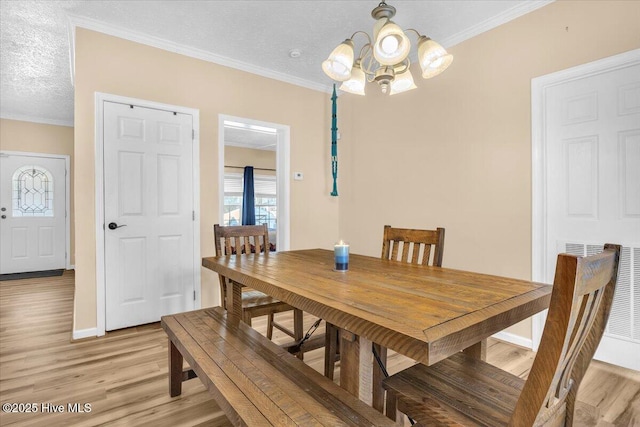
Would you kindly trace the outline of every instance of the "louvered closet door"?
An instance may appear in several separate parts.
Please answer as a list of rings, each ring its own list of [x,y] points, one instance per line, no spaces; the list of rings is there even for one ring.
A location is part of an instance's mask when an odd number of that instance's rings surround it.
[[[619,280],[606,333],[596,355],[597,359],[635,369],[640,371],[640,65],[633,65],[560,84],[548,89],[545,119],[547,123],[547,225],[547,281],[552,283],[556,254],[560,252],[588,255],[601,251],[603,242],[619,243],[623,245]]]

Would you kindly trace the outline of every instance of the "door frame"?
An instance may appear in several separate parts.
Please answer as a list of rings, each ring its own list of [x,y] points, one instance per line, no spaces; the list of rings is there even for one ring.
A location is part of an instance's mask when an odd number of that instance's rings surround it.
[[[13,155],[18,156],[62,159],[65,161],[65,268],[68,270],[74,269],[74,265],[71,265],[70,242],[70,186],[70,155],[64,155],[44,153],[28,152],[3,150],[0,152],[0,156],[9,156]]]
[[[96,280],[97,336],[105,336],[106,328],[106,295],[105,254],[104,205],[104,142],[103,138],[104,122],[103,116],[104,110],[104,102],[110,102],[134,105],[141,107],[190,114],[193,118],[193,148],[192,155],[193,169],[192,173],[193,185],[193,209],[195,213],[195,218],[193,222],[194,268],[194,289],[196,296],[194,307],[196,309],[201,307],[201,284],[200,227],[200,171],[199,110],[192,108],[161,103],[145,100],[104,93],[95,92],[95,215],[96,249]]]
[[[290,127],[286,125],[229,115],[218,114],[218,146],[219,194],[218,201],[222,202],[224,193],[224,149],[225,145],[224,134],[224,120],[245,123],[249,125],[260,126],[277,129],[276,156],[277,204],[278,212],[276,242],[276,247],[278,251],[284,251],[289,250],[290,246]],[[219,203],[219,218],[224,219],[224,207],[223,203]]]
[[[609,72],[621,68],[640,63],[640,48],[626,52],[532,79],[531,86],[532,166],[532,281],[545,282],[548,273],[546,264],[547,254],[547,232],[546,153],[546,125],[545,121],[546,109],[546,92],[549,88],[575,80],[589,77]],[[534,315],[532,319],[532,350],[537,351],[543,331],[547,311]]]

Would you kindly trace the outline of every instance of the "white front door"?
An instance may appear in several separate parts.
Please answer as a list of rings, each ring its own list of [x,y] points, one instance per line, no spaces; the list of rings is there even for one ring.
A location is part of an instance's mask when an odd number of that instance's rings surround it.
[[[111,102],[104,102],[104,208],[106,307],[106,330],[110,330],[158,321],[162,315],[191,310],[194,306],[195,280],[194,255],[194,205],[192,115]]]
[[[0,161],[0,274],[61,269],[66,268],[66,161],[62,158],[42,157],[2,153]]]
[[[604,243],[618,243],[623,245],[619,277],[609,322],[595,358],[640,371],[640,63],[582,77],[547,88],[545,92],[547,208],[546,266],[547,282],[552,283],[557,253],[564,252],[580,255],[589,255],[600,252]]]

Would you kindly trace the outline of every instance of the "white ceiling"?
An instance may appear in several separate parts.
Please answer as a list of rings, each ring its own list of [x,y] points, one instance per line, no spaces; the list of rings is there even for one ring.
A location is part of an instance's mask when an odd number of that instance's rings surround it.
[[[74,26],[81,26],[153,45],[314,89],[324,90],[332,83],[321,71],[320,65],[335,46],[357,30],[370,32],[374,22],[369,13],[379,1],[346,0],[341,1],[309,0],[237,0],[233,1],[115,0],[68,1],[44,0],[0,0],[0,117],[69,125],[73,124],[73,90],[70,57],[70,35]],[[397,7],[395,22],[404,28],[413,28],[449,47],[544,5],[550,1],[466,0],[414,1],[388,0],[388,4]],[[293,59],[288,53],[297,48],[302,55]]]

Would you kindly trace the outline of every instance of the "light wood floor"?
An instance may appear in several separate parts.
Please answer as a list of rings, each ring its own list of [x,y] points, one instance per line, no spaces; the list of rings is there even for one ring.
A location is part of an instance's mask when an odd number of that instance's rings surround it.
[[[182,396],[171,399],[168,394],[167,365],[167,338],[158,323],[109,333],[105,337],[71,342],[74,277],[73,272],[67,272],[61,277],[0,282],[0,403],[35,403],[39,413],[16,414],[0,412],[0,425],[39,426],[49,427],[74,425],[157,426],[228,426],[228,421],[197,379],[184,383]],[[580,402],[577,426],[640,426],[640,373],[594,361],[588,372],[579,395]],[[491,339],[487,357],[490,362],[521,376],[526,376],[533,360],[533,352]],[[319,371],[323,368],[323,354],[321,349],[305,355],[305,361]],[[391,355],[388,368],[392,373],[410,365],[411,361],[399,355]],[[67,404],[91,404],[91,413],[69,413]],[[65,413],[42,413],[42,403],[64,405]],[[257,329],[264,331],[266,323],[259,318],[253,323]],[[308,327],[314,320],[309,316],[304,323]]]

